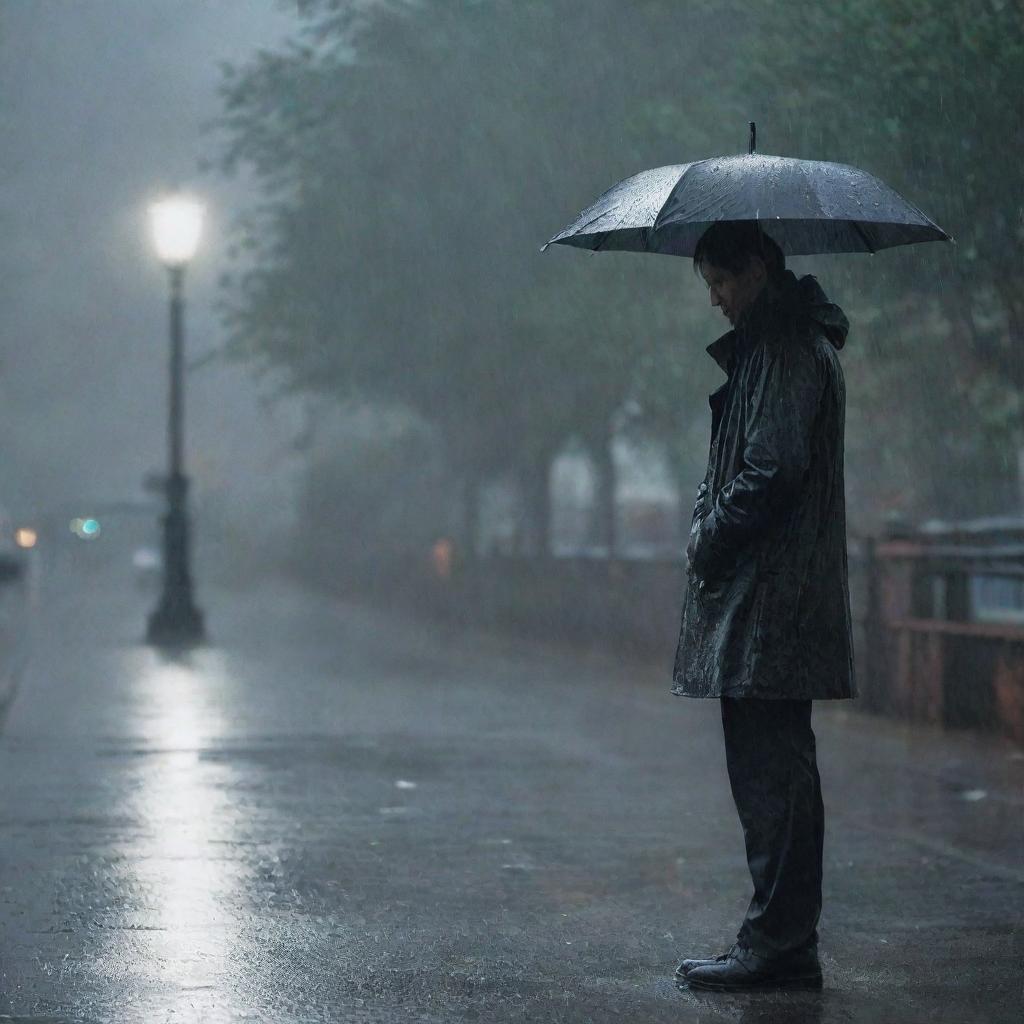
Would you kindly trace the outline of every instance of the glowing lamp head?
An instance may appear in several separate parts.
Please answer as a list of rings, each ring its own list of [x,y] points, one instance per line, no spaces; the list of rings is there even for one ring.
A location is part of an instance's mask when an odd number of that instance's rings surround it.
[[[28,527],[21,527],[16,530],[15,535],[15,542],[20,548],[27,549],[35,547],[38,538],[36,529]]]
[[[175,194],[163,198],[153,203],[150,208],[150,220],[153,240],[159,260],[169,267],[182,267],[192,259],[197,249],[202,227],[204,208],[199,202],[185,195]]]

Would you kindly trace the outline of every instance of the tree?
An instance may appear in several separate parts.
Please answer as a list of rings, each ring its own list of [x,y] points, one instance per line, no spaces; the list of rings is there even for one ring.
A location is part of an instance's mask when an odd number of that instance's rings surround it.
[[[810,5],[780,0],[754,8],[756,25],[744,63],[753,108],[783,123],[786,152],[828,154],[828,158],[861,165],[896,185],[955,236],[957,246],[921,246],[880,257],[876,266],[853,261],[847,275],[851,290],[879,295],[862,320],[872,336],[870,358],[860,366],[871,411],[864,411],[865,449],[885,453],[901,447],[900,470],[920,482],[909,504],[918,513],[969,515],[1016,505],[1016,450],[1024,441],[1024,430],[1015,396],[1024,383],[1024,362],[1018,356],[1024,337],[1024,300],[1009,269],[1024,262],[1024,224],[1021,217],[1024,171],[1019,161],[1003,159],[1024,144],[1024,107],[1019,103],[1024,76],[1024,18],[1019,4],[993,0],[948,4],[935,0],[853,0],[844,4]],[[878,417],[878,399],[884,397],[892,418]],[[897,380],[903,391],[891,394]]]
[[[250,264],[227,280],[231,352],[283,372],[288,386],[345,396],[354,392],[403,403],[437,425],[469,506],[481,480],[507,470],[524,482],[539,550],[546,546],[546,481],[551,459],[571,436],[606,446],[612,417],[636,385],[634,366],[664,357],[666,337],[652,328],[658,314],[636,306],[638,282],[648,268],[629,257],[587,265],[538,254],[539,243],[595,192],[669,150],[665,138],[640,138],[633,128],[635,106],[698,87],[677,81],[678,40],[700,24],[696,12],[644,2],[629,10],[610,0],[587,5],[506,0],[487,4],[426,0],[422,4],[383,3],[367,8],[309,1],[299,8],[307,20],[301,40],[229,73],[224,84],[225,169],[248,165],[263,184],[266,200],[239,223],[237,253]],[[623,64],[596,79],[585,70],[602,64],[618,50]],[[643,56],[651,44],[672,60],[652,63]]]

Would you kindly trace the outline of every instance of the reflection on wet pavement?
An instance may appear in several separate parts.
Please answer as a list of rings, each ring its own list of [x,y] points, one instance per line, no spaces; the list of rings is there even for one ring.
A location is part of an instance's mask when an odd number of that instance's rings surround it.
[[[190,1013],[198,993],[220,990],[240,926],[236,912],[245,875],[240,861],[219,854],[218,844],[229,846],[239,837],[242,824],[229,798],[232,788],[230,766],[199,762],[202,751],[225,732],[218,706],[208,700],[217,656],[204,653],[201,666],[184,661],[166,661],[144,650],[134,671],[135,721],[126,723],[131,745],[123,790],[124,810],[136,826],[122,835],[113,852],[119,866],[119,890],[132,893],[132,909],[121,906],[117,928],[135,931],[132,955],[126,956],[121,943],[112,944],[97,960],[96,970],[106,974],[111,982],[139,988],[154,983],[165,992],[176,993],[176,1000],[160,1002],[163,1012]]]
[[[1018,1020],[1024,959],[1024,875],[1020,863],[1024,761],[992,741],[930,732],[819,704],[814,715],[827,816],[822,992],[716,993],[677,988],[671,974],[681,956],[709,956],[729,947],[748,900],[750,883],[726,778],[718,712],[715,703],[670,699],[661,674],[595,655],[460,633],[319,599],[283,583],[248,592],[204,595],[218,645],[167,661],[137,642],[144,614],[114,588],[69,611],[53,598],[26,678],[0,741],[3,933],[1,1011],[25,1019],[91,1021],[517,1021],[758,1022],[992,1024]]]

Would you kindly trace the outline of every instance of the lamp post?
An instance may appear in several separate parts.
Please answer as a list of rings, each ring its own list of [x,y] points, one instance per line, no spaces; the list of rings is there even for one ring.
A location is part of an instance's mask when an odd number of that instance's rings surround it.
[[[168,426],[169,466],[166,484],[167,508],[163,523],[163,587],[159,604],[148,618],[147,641],[158,646],[190,646],[202,641],[205,637],[202,612],[194,605],[189,567],[189,527],[187,513],[188,480],[183,471],[183,288],[185,269],[197,248],[202,225],[203,209],[199,203],[181,194],[174,194],[156,202],[149,208],[152,234],[158,257],[170,273],[170,378]]]

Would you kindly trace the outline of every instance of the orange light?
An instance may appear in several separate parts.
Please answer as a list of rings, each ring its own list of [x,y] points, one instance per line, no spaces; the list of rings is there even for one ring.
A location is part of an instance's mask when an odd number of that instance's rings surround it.
[[[37,544],[37,532],[33,529],[24,527],[18,528],[15,532],[15,541],[18,546],[25,549],[32,548]]]
[[[432,549],[432,557],[435,570],[442,579],[450,579],[453,546],[451,540],[442,537],[436,541]]]

